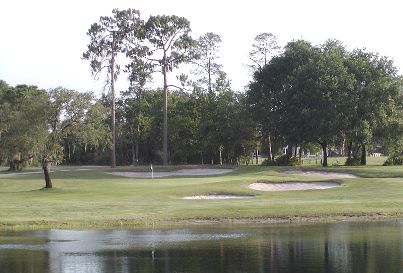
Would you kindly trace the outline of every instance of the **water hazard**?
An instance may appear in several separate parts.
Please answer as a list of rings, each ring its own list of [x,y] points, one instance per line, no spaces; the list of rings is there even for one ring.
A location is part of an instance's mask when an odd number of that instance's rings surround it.
[[[77,272],[81,273],[182,272],[252,272],[305,273],[312,272],[357,273],[366,272],[400,273],[403,266],[403,220],[394,220],[385,222],[359,223],[346,222],[329,224],[290,225],[228,226],[223,227],[211,226],[154,230],[88,230],[84,231],[64,230],[57,230],[21,232],[0,232],[0,273],[73,273]]]

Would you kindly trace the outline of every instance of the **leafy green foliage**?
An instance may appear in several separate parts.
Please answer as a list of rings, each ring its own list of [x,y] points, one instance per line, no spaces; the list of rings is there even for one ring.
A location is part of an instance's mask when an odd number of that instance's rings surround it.
[[[126,52],[126,44],[129,34],[132,39],[134,33],[140,33],[142,24],[139,11],[132,9],[122,10],[114,9],[112,12],[114,16],[101,16],[98,23],[93,23],[86,34],[90,37],[90,42],[88,45],[87,51],[82,54],[83,59],[91,61],[90,62],[91,71],[96,78],[102,70],[107,69],[108,73],[111,73],[112,69],[111,65],[114,65],[114,76],[116,78],[120,70],[120,65],[111,62],[116,57],[118,53],[122,53]],[[107,83],[112,79],[108,76]]]
[[[358,158],[350,157],[346,159],[345,164],[347,166],[359,166],[360,164],[360,160]]]
[[[48,94],[44,91],[39,89],[35,86],[19,85],[15,87],[7,87],[3,92],[0,98],[2,114],[1,115],[3,120],[1,129],[0,147],[2,147],[0,152],[2,157],[7,160],[12,170],[21,169],[38,156],[42,147],[44,140],[47,136],[46,116],[49,102]]]
[[[271,56],[275,55],[280,48],[278,45],[278,38],[274,34],[270,33],[260,33],[255,37],[252,45],[252,49],[249,53],[249,57],[252,63],[250,66],[253,71],[261,70],[268,63]]]
[[[384,166],[399,165],[403,165],[403,156],[402,154],[398,155],[400,154],[395,154],[391,156],[385,161]]]
[[[283,54],[272,59],[265,67],[254,74],[254,80],[250,85],[248,92],[248,101],[255,118],[260,124],[263,138],[270,136],[276,142],[291,146],[298,145],[302,147],[304,143],[315,142],[321,145],[324,157],[323,165],[327,167],[327,155],[329,145],[342,142],[347,138],[350,142],[349,149],[356,159],[361,151],[360,164],[365,164],[365,157],[368,144],[373,140],[376,131],[381,139],[380,128],[384,128],[398,120],[402,113],[398,106],[402,88],[402,81],[397,75],[392,62],[384,57],[361,51],[347,52],[340,42],[329,40],[323,45],[316,47],[305,41],[295,41],[288,44]]]
[[[278,166],[277,162],[274,160],[269,159],[265,159],[261,164],[263,166]]]
[[[219,58],[218,54],[220,43],[222,42],[221,37],[217,34],[209,32],[199,37],[196,41],[196,45],[193,49],[194,60],[193,58],[192,62],[195,68],[193,72],[198,76],[196,83],[199,86],[207,87],[205,89],[212,93],[214,81],[219,75],[222,69],[222,65],[217,62],[218,58]]]

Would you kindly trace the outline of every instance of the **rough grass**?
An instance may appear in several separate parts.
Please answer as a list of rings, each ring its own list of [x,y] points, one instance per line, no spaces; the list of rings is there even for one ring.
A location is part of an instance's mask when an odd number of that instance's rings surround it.
[[[51,175],[55,189],[43,189],[44,183],[42,174],[30,174],[10,176],[0,176],[0,229],[58,228],[124,226],[150,226],[203,221],[223,222],[240,221],[276,221],[304,219],[316,220],[346,217],[401,217],[403,210],[403,170],[402,166],[330,167],[326,169],[310,166],[303,166],[299,168],[351,173],[363,177],[356,179],[341,179],[342,187],[325,190],[278,192],[262,192],[249,189],[247,185],[258,180],[278,182],[295,181],[323,181],[323,177],[303,177],[279,172],[285,168],[274,167],[244,166],[233,173],[219,176],[193,177],[179,177],[152,179],[127,178],[106,174],[112,170],[107,167],[92,167],[88,170],[54,171]],[[184,200],[183,197],[203,194],[231,194],[254,195],[253,199],[205,200]],[[134,169],[132,167],[121,167],[118,171]],[[181,168],[176,166],[168,170]],[[142,170],[149,170],[145,165]],[[168,169],[157,167],[157,170]]]

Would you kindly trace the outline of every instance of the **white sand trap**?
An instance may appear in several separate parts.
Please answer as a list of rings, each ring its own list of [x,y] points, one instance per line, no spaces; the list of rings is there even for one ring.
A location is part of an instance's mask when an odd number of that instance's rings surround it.
[[[286,170],[281,172],[283,173],[301,176],[315,176],[319,177],[323,179],[335,179],[354,178],[359,178],[356,176],[351,174],[334,172],[314,171],[310,171],[292,170]]]
[[[196,195],[198,196],[193,196],[183,197],[183,199],[192,200],[199,200],[216,199],[238,199],[253,198],[253,196],[239,195]]]
[[[341,186],[339,185],[341,184],[334,182],[304,182],[270,183],[265,183],[257,182],[249,185],[249,188],[254,190],[265,191],[289,191],[312,190],[320,190],[333,188]]]
[[[234,169],[208,169],[200,168],[198,169],[184,169],[176,171],[166,172],[154,172],[154,178],[166,177],[173,176],[196,176],[213,175],[217,175],[230,173],[234,171]],[[109,174],[120,176],[138,178],[151,178],[151,172],[110,172]]]

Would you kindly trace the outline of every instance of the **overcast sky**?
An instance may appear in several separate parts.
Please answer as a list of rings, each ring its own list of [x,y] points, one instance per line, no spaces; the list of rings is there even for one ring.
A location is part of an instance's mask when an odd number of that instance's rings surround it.
[[[205,0],[194,1],[189,0],[56,0],[2,0],[0,4],[0,78],[11,85],[22,84],[31,84],[47,89],[60,86],[81,91],[101,92],[102,82],[93,80],[88,62],[80,59],[89,41],[86,33],[91,24],[98,21],[100,16],[110,15],[113,8],[134,8],[140,11],[144,20],[150,15],[176,15],[186,17],[190,22],[194,39],[207,32],[214,32],[222,36],[220,60],[231,80],[234,89],[241,91],[251,78],[246,66],[253,39],[259,33],[270,32],[276,35],[282,45],[294,39],[302,38],[318,45],[330,38],[339,39],[350,49],[357,48],[366,48],[370,51],[377,52],[394,60],[397,67],[403,72],[403,37],[402,33],[403,21],[403,1],[397,0],[332,0],[239,0],[235,1]],[[121,76],[118,80],[118,91],[127,88],[127,80]]]

